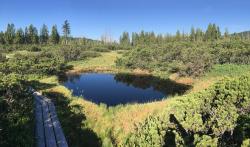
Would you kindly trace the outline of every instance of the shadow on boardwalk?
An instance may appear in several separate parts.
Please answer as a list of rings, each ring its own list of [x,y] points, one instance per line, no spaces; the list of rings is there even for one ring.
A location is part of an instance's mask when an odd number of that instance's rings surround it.
[[[67,141],[69,146],[76,147],[84,146],[85,147],[97,147],[101,146],[101,141],[95,133],[91,130],[87,128],[84,128],[84,121],[86,120],[86,116],[79,110],[83,109],[79,106],[69,106],[70,101],[65,97],[62,94],[54,92],[49,92],[47,93],[43,93],[46,95],[53,101],[56,107],[57,114],[59,118],[61,124]]]

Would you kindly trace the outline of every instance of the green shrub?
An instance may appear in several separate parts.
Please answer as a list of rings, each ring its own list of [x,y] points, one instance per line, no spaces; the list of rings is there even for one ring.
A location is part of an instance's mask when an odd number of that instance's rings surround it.
[[[230,42],[226,41],[217,41],[215,42],[168,42],[164,44],[150,44],[146,46],[142,45],[138,46],[134,46],[133,48],[123,55],[123,57],[119,58],[117,62],[117,66],[124,66],[130,68],[139,68],[151,70],[160,70],[172,72],[176,72],[184,76],[198,76],[203,74],[210,70],[213,65],[218,64],[238,64],[236,65],[249,64],[250,62],[250,45],[248,42],[240,41],[234,41]]]
[[[15,54],[14,58],[11,58],[6,61],[2,63],[0,63],[0,72],[2,72],[6,74],[14,73],[27,74],[43,74],[41,75],[48,74],[54,74],[60,72],[61,67],[62,67],[64,62],[62,58],[52,53],[48,53],[43,52],[36,54],[21,55],[23,54]]]
[[[179,146],[190,146],[194,145],[199,146],[206,146],[208,145],[215,146],[219,145],[224,146],[237,146],[241,145],[242,141],[248,138],[250,138],[249,133],[241,138],[241,141],[237,141],[239,134],[248,132],[250,127],[248,126],[242,127],[247,123],[241,120],[241,116],[250,113],[250,76],[243,76],[239,78],[233,79],[227,78],[219,82],[210,88],[202,92],[195,94],[190,94],[176,99],[169,104],[167,108],[160,113],[156,115],[148,117],[145,121],[137,126],[135,133],[130,135],[124,144],[127,146],[162,146],[172,144]],[[246,128],[244,129],[236,129],[238,128]]]
[[[6,55],[2,53],[0,53],[0,62],[4,62],[6,59]]]
[[[28,88],[24,82],[24,77],[17,74],[13,74],[5,75],[1,73],[0,74],[0,130],[0,146],[30,146],[30,147],[34,145],[34,136],[33,132],[34,128],[33,115],[33,99],[28,90]]]
[[[101,47],[97,47],[93,49],[94,51],[99,52],[107,52],[111,51],[107,48]]]
[[[28,51],[35,52],[37,52],[42,51],[40,50],[42,49],[37,46],[30,46],[28,49]]]
[[[81,52],[81,55],[82,59],[88,58],[92,58],[101,56],[101,54],[97,52],[91,51],[83,51],[85,52]]]

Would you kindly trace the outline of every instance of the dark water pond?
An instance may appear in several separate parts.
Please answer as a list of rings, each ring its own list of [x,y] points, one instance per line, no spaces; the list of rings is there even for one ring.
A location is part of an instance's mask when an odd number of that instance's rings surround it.
[[[147,102],[160,100],[167,97],[171,95],[180,94],[184,93],[190,87],[185,85],[179,84],[169,80],[163,80],[152,76],[124,74],[117,74],[95,73],[85,73],[78,75],[68,75],[62,80],[63,85],[73,91],[73,95],[78,96],[82,96],[86,99],[93,102],[98,104],[103,103],[109,106],[114,106],[119,104],[136,103],[143,103]]]

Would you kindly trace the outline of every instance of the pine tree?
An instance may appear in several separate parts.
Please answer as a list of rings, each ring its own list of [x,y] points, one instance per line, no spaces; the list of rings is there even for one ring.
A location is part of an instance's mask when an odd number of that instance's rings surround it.
[[[177,30],[175,38],[177,38],[174,40],[179,41],[181,40],[181,34],[179,30]]]
[[[5,40],[6,43],[9,44],[13,44],[15,36],[15,28],[14,24],[8,24],[7,27],[7,29],[4,36]]]
[[[150,43],[156,43],[156,39],[155,34],[153,31],[149,34],[149,39]]]
[[[122,36],[120,38],[120,44],[122,45],[126,45],[124,46],[130,45],[130,40],[129,33],[127,32],[123,32]]]
[[[188,36],[183,30],[182,32],[182,36],[181,34],[182,40],[186,41],[187,39],[186,35],[187,36]]]
[[[163,38],[165,38],[161,35],[163,34],[159,34],[158,36],[157,34],[156,41],[158,43],[162,43],[163,42]]]
[[[145,33],[143,29],[139,35],[139,44],[144,44],[145,42]]]
[[[205,40],[208,41],[213,41],[220,38],[221,34],[219,29],[220,28],[215,25],[216,24],[211,24],[211,22],[208,26],[207,30],[205,34]]]
[[[217,31],[216,35],[216,39],[220,39],[221,37],[221,32],[219,26],[217,26],[217,30],[216,33]]]
[[[211,33],[212,35],[212,25],[211,22],[208,26],[206,31],[204,40],[207,41],[211,40],[211,35],[212,37]]]
[[[44,24],[43,25],[40,31],[40,43],[43,44],[47,44],[48,43],[49,35],[48,27]]]
[[[65,39],[65,40],[66,45],[68,41],[68,37],[70,34],[70,25],[68,21],[69,20],[65,20],[63,26],[62,25],[63,32]]]
[[[60,40],[60,38],[59,34],[57,30],[57,26],[55,24],[52,28],[50,39],[50,42],[54,44],[58,44]]]
[[[24,32],[23,32],[22,28],[21,28],[17,30],[16,33],[14,43],[17,44],[23,44],[25,40],[24,36]]]
[[[5,44],[4,35],[4,34],[1,30],[0,35],[0,44]]]
[[[224,34],[224,39],[230,38],[229,37],[229,32],[227,28],[226,27]]]
[[[195,41],[195,37],[196,35],[194,27],[192,27],[191,30],[190,37],[190,41],[194,41],[193,42]]]
[[[133,32],[132,35],[132,45],[135,46],[138,44],[138,39],[139,37],[137,33]]]
[[[31,43],[30,36],[29,35],[29,31],[27,27],[25,27],[24,38],[24,42],[27,44]]]
[[[196,38],[195,36],[196,40],[197,41],[202,41],[203,39],[203,33],[202,29],[198,28],[196,30]]]
[[[30,35],[28,35],[30,39],[30,43],[35,44],[37,44],[39,39],[38,35],[38,31],[37,31],[36,27],[35,27],[31,24],[28,29],[28,34]]]

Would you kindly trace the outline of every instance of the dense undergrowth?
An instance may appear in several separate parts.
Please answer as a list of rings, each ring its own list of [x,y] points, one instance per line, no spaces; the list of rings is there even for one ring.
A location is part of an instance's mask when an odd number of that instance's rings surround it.
[[[35,82],[32,82],[28,79],[36,79],[46,75],[50,75],[58,73],[62,70],[63,64],[60,59],[56,57],[49,53],[42,52],[40,53],[23,55],[19,54],[15,54],[13,58],[8,58],[4,57],[2,62],[0,64],[0,103],[1,107],[0,112],[0,146],[34,146],[34,125],[33,102],[33,98],[28,88]]]
[[[119,58],[116,62],[118,66],[124,66],[128,68],[138,68],[150,70],[152,71],[157,70],[161,70],[167,72],[174,73],[178,73],[183,76],[199,76],[209,71],[214,65],[219,64],[235,64],[242,65],[250,63],[250,45],[248,41],[240,41],[235,40],[231,41],[225,40],[221,40],[213,42],[197,42],[193,43],[189,42],[170,42],[160,45],[153,44],[145,46],[141,45],[136,46],[132,49],[123,55],[123,57]]]
[[[226,78],[220,81],[205,91],[176,98],[168,104],[168,107],[164,108],[162,112],[155,116],[149,116],[144,122],[139,124],[136,129],[135,132],[130,135],[125,143],[126,146],[201,146],[239,146],[243,144],[249,144],[250,136],[249,132],[250,128],[249,124],[250,120],[249,112],[250,112],[250,75],[232,79]]]
[[[25,81],[24,77],[17,74],[12,73],[8,75],[3,75],[5,74],[0,73],[0,128],[0,146],[28,146],[32,147],[34,144],[33,135],[34,131],[33,110],[33,99],[28,89],[28,85]]]

